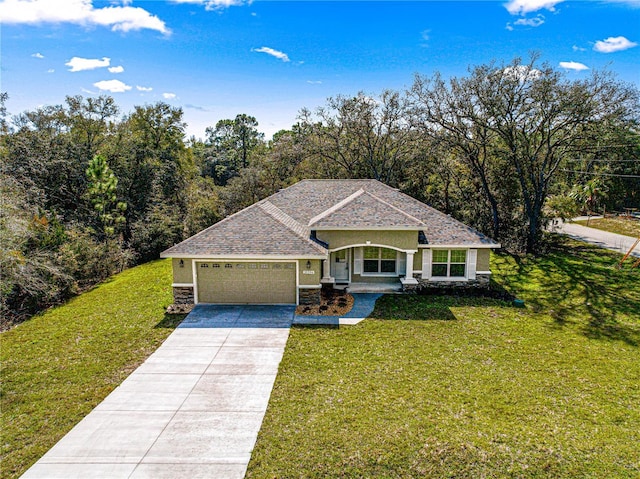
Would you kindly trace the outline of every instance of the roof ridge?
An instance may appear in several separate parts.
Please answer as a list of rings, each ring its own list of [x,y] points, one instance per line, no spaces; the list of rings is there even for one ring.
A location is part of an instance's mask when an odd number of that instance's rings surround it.
[[[258,206],[266,213],[282,224],[301,238],[313,245],[316,249],[320,249],[318,244],[310,239],[310,229],[297,221],[275,205],[266,199],[258,203]]]
[[[361,188],[345,198],[319,214],[313,217],[309,221],[309,226],[310,226],[343,207],[366,192]]]
[[[383,199],[372,193],[367,191],[368,192],[364,192],[378,201],[388,206],[397,211],[403,215],[415,221],[424,226],[426,226],[426,224],[421,220],[408,213],[388,202]]]
[[[305,226],[301,224],[271,202],[266,199],[257,204],[263,209],[263,210],[293,231],[300,236],[305,237],[308,230]]]

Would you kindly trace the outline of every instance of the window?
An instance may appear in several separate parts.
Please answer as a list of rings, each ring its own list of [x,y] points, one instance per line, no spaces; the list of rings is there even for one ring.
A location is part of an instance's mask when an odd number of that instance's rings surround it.
[[[363,270],[364,274],[372,274],[376,273],[389,274],[396,274],[396,258],[397,254],[395,250],[377,247],[364,247],[363,256]]]
[[[466,250],[432,250],[432,277],[465,277],[466,267]]]

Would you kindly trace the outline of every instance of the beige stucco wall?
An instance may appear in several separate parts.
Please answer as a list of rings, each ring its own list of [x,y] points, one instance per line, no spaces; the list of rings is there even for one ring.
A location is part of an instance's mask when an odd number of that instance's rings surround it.
[[[346,231],[332,230],[330,231],[317,231],[317,238],[329,244],[329,249],[335,249],[353,245],[365,245],[368,241],[373,245],[392,246],[401,249],[417,249],[418,243],[418,231],[381,231],[377,230],[355,231]]]
[[[319,285],[322,277],[321,268],[321,260],[313,259],[309,260],[311,264],[311,268],[307,269],[306,264],[308,260],[299,260],[299,285]],[[304,271],[313,271],[315,274],[305,274]]]
[[[184,263],[183,267],[180,267],[180,259],[176,259],[172,259],[173,273],[173,283],[182,284],[190,284],[193,282],[192,263],[192,259],[183,259]]]
[[[422,270],[422,250],[418,250],[418,252],[414,254],[413,267],[414,272],[421,272]]]
[[[477,254],[477,260],[476,271],[490,271],[490,255],[491,249],[478,249]]]

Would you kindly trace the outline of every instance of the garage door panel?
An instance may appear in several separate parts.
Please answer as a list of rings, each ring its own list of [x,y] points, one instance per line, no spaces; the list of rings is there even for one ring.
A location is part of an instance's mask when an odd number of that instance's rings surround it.
[[[221,263],[197,262],[198,301],[204,303],[234,303],[238,304],[251,303],[274,304],[292,304],[296,302],[296,272],[295,263],[273,263],[261,262],[239,263]]]

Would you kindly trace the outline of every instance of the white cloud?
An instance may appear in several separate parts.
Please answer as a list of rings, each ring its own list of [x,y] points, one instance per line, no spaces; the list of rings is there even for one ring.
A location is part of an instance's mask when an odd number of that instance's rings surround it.
[[[100,90],[104,91],[108,91],[112,93],[121,93],[126,91],[131,90],[131,86],[127,85],[119,80],[104,80],[92,84]]]
[[[252,0],[170,0],[174,3],[182,3],[204,5],[206,10],[218,10],[226,8],[233,6],[240,6],[252,4]]]
[[[573,51],[586,51],[586,48],[579,47],[575,45],[572,47]]]
[[[609,53],[626,50],[637,46],[637,43],[629,40],[623,36],[616,37],[610,37],[604,40],[598,41],[595,44],[593,49],[598,52],[605,53]]]
[[[155,30],[168,35],[170,32],[165,23],[156,16],[139,7],[123,6],[110,6],[99,8],[94,7],[91,0],[4,0],[0,5],[0,17],[3,23],[13,24],[69,23],[81,25],[97,25],[109,27],[114,31],[125,31],[147,29]]]
[[[78,57],[72,57],[65,65],[70,67],[69,71],[74,72],[82,71],[87,70],[92,70],[98,68],[102,68],[110,66],[110,58],[104,57],[101,59],[89,59]]]
[[[587,70],[590,68],[585,65],[581,63],[572,61],[567,62],[563,61],[559,62],[559,66],[566,69],[570,70],[579,71]]]
[[[49,69],[48,68],[47,73],[53,73],[56,71],[53,69]]]
[[[319,81],[308,80],[307,82],[308,84],[317,85],[321,84],[324,82],[317,80]]]
[[[524,15],[528,13],[537,11],[542,9],[546,9],[550,11],[555,11],[555,5],[565,0],[510,0],[504,5],[511,15]]]
[[[265,53],[281,60],[284,62],[289,62],[290,60],[287,54],[283,52],[267,47],[263,47],[253,50],[254,52]]]
[[[430,34],[431,32],[428,28],[427,30],[423,30],[421,33],[421,36],[424,41],[426,41],[430,40]]]
[[[523,26],[538,27],[544,24],[545,20],[543,15],[537,15],[536,17],[530,18],[523,18],[519,19],[514,22],[515,25]]]
[[[124,71],[124,67],[122,66],[116,66],[112,67],[109,67],[108,70],[111,73],[121,73]]]
[[[152,87],[136,86],[136,88],[138,91],[149,92],[153,90],[153,88]]]
[[[38,59],[43,59],[44,57],[45,56],[40,53],[35,53],[30,56]]]
[[[167,92],[162,94],[165,99],[170,100],[177,98],[175,93],[169,93]]]

